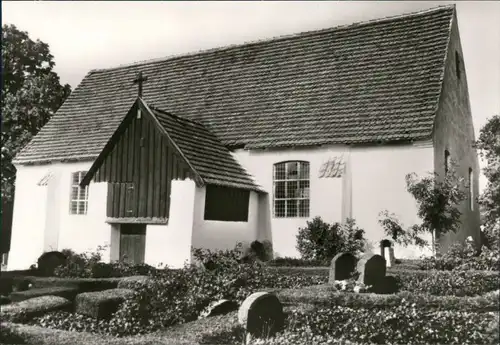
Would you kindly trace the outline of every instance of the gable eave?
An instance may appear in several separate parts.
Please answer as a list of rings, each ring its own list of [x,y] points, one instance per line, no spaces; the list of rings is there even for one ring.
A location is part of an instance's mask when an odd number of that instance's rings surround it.
[[[88,185],[97,172],[125,132],[126,128],[130,125],[132,118],[136,115],[136,111],[139,110],[153,122],[154,126],[162,136],[166,137],[169,143],[181,157],[191,170],[195,177],[194,179],[197,186],[201,186],[205,184],[205,182],[187,159],[178,146],[171,138],[166,130],[161,125],[145,102],[139,97],[137,97],[124,118],[95,160],[80,184],[83,187]]]
[[[169,143],[176,151],[180,155],[181,159],[185,162],[191,171],[194,175],[194,179],[197,186],[201,187],[206,184],[206,183],[199,173],[185,155],[177,144],[172,138],[168,132],[160,123],[152,111],[146,103],[140,98],[138,98],[138,105],[141,109],[141,111],[145,112],[153,122],[155,126],[160,133],[166,138]]]
[[[98,170],[112,151],[119,140],[124,133],[129,124],[131,119],[134,114],[134,110],[138,103],[138,99],[136,99],[129,109],[129,110],[115,131],[105,145],[97,157],[94,161],[87,173],[82,180],[80,184],[81,188],[87,186],[93,178]]]
[[[442,96],[443,96],[443,90],[447,63],[450,47],[451,38],[453,26],[457,18],[456,6],[452,5],[453,13],[450,17],[450,20],[448,28],[448,33],[446,45],[444,54],[443,61],[441,68],[442,68],[440,77],[439,90],[434,110],[434,118],[433,122],[432,127],[429,132],[428,136],[433,140],[435,132],[437,118],[439,114]]]

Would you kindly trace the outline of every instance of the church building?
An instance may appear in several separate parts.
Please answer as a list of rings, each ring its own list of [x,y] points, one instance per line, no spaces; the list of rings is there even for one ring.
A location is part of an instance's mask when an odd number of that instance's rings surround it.
[[[17,174],[9,270],[29,268],[43,252],[68,248],[81,253],[106,244],[105,260],[117,260],[124,256],[132,262],[178,267],[191,260],[191,248],[232,249],[237,242],[270,241],[276,256],[297,256],[296,233],[316,215],[331,223],[353,218],[364,231],[375,250],[386,237],[378,221],[380,211],[389,210],[408,226],[418,223],[415,200],[406,190],[405,175],[413,172],[421,176],[434,172],[442,176],[452,160],[457,164],[457,174],[469,182],[467,199],[461,207],[462,225],[459,232],[439,238],[444,250],[451,243],[471,236],[479,242],[478,178],[479,170],[465,69],[455,6],[445,6],[420,12],[183,55],[90,71],[51,119],[15,159]],[[395,246],[396,257],[417,257],[424,253],[420,248]]]

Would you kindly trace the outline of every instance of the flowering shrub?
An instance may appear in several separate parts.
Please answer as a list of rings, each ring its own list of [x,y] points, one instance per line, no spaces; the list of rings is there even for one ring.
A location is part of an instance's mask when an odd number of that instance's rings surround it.
[[[337,223],[331,224],[326,223],[320,217],[316,217],[311,221],[307,221],[307,226],[299,229],[297,236],[297,249],[300,253],[303,259],[308,260],[313,260],[321,262],[325,265],[329,265],[329,261],[337,254],[341,252],[350,252],[356,254],[362,251],[365,243],[364,234],[364,230],[357,227],[354,220],[350,219],[344,224]]]
[[[366,285],[356,280],[350,279],[349,280],[334,281],[333,286],[340,291],[347,292],[354,292],[356,293],[369,292],[372,286]]]
[[[147,275],[153,272],[155,268],[145,264],[130,264],[123,261],[108,263],[101,262],[102,258],[102,253],[105,249],[105,246],[99,246],[96,251],[92,252],[76,253],[69,249],[62,250],[62,252],[67,258],[65,265],[60,266],[55,269],[54,273],[56,277],[87,278],[100,278],[119,277],[137,275]]]

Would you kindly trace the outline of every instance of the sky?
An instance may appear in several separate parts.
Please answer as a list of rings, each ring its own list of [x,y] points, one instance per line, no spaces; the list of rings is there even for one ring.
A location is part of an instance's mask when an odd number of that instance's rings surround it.
[[[20,30],[27,31],[30,37],[48,43],[56,64],[55,71],[59,74],[62,83],[69,83],[74,89],[90,70],[191,52],[330,27],[406,13],[454,3],[457,7],[458,20],[476,137],[488,118],[500,112],[500,1],[322,1],[318,2],[284,1],[274,2],[268,1],[238,2],[234,1],[172,2],[115,1],[109,2],[75,1],[2,1],[2,24],[15,24]],[[480,186],[484,189],[485,179],[481,175]]]

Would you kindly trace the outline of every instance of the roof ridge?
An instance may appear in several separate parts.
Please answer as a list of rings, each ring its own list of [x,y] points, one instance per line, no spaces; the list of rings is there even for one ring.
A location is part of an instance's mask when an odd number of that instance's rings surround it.
[[[421,10],[389,16],[367,20],[331,27],[277,36],[239,43],[231,44],[214,48],[204,49],[185,53],[175,54],[158,58],[137,61],[130,63],[121,64],[113,67],[93,69],[88,72],[88,74],[92,73],[108,71],[137,66],[167,61],[193,56],[206,54],[223,51],[238,47],[256,45],[285,40],[313,35],[330,31],[341,30],[390,21],[410,17],[414,17],[433,12],[437,12],[446,9],[451,9],[456,10],[456,4],[447,4]]]

